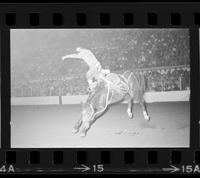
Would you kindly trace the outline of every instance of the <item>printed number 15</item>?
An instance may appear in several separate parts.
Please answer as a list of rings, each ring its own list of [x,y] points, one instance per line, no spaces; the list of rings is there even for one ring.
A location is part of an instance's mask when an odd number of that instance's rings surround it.
[[[103,172],[104,170],[104,168],[102,164],[100,165],[93,165],[93,168],[94,172]]]

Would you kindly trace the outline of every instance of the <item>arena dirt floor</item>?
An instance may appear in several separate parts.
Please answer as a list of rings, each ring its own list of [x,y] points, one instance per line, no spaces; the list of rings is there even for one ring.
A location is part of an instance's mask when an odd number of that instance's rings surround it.
[[[115,105],[110,108],[107,113],[98,119],[91,127],[86,137],[82,138],[77,134],[73,134],[73,127],[76,120],[80,117],[81,105],[41,106],[11,106],[11,148],[54,148],[97,147],[174,147],[189,147],[190,117],[190,107],[189,102],[173,102],[171,103],[156,103],[148,104],[148,109],[151,119],[149,122],[144,121],[139,103],[134,105],[134,119],[129,119],[126,112],[126,104]]]

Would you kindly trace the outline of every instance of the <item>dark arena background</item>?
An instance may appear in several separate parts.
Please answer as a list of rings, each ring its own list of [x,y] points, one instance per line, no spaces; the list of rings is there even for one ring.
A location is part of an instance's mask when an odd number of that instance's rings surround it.
[[[190,139],[190,60],[189,31],[185,29],[91,29],[21,29],[17,30],[13,29],[11,32],[11,148],[48,148],[105,147],[189,147]],[[86,100],[88,93],[87,89],[88,85],[85,77],[88,67],[83,60],[77,60],[71,59],[62,61],[62,56],[73,53],[77,47],[82,47],[91,50],[99,61],[104,69],[108,69],[112,72],[120,74],[127,70],[144,74],[147,79],[148,83],[147,91],[145,95],[147,103],[147,108],[151,119],[148,123],[143,118],[141,109],[137,103],[133,107],[134,119],[129,119],[126,112],[127,107],[125,103],[121,103],[110,107],[110,109],[92,125],[86,137],[83,138],[73,133],[73,127],[76,121],[81,115],[81,103]]]

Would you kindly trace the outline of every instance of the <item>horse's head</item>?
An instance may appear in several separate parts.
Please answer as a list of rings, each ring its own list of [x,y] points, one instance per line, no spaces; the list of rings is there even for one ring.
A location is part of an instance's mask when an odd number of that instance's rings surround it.
[[[87,102],[83,104],[82,105],[81,119],[84,121],[88,121],[87,120],[91,119],[94,113],[94,111],[93,106],[89,103]]]

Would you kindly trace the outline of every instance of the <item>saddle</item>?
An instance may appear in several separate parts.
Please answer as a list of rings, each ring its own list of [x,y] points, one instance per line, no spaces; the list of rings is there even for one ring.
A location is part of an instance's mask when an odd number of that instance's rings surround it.
[[[118,75],[114,73],[110,73],[105,76],[105,77],[108,81],[114,85],[115,85],[119,84],[120,80],[120,79]]]
[[[105,76],[105,80],[111,84],[111,88],[112,88],[119,91],[120,92],[127,92],[128,90],[128,86],[124,80],[124,78],[123,78],[119,75],[114,73],[110,73]]]

